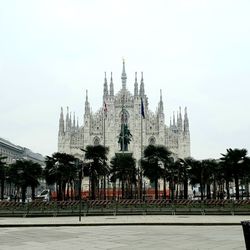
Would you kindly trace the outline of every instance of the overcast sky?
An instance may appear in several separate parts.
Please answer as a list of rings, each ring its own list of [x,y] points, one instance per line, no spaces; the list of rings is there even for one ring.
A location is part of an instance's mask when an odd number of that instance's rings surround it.
[[[57,151],[57,138],[60,107],[67,107],[79,117],[80,126],[82,124],[86,89],[89,93],[89,100],[93,111],[100,109],[102,102],[104,71],[113,72],[115,94],[121,87],[122,58],[125,58],[128,79],[127,87],[133,94],[134,72],[144,71],[145,92],[149,100],[149,108],[154,112],[159,101],[160,91],[162,88],[165,115],[167,125],[174,110],[187,106],[190,125],[192,156],[198,159],[217,158],[229,148],[245,148],[250,150],[250,34],[250,0],[244,0],[142,0],[81,0],[69,1],[59,0],[23,1],[0,0],[0,136],[16,144],[27,147],[36,152],[49,155]]]

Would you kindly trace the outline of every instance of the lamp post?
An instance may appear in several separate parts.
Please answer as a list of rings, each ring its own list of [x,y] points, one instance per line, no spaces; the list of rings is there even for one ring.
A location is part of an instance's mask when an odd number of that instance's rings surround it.
[[[58,169],[60,165],[59,161],[56,161],[54,165],[55,167],[55,171],[56,181],[55,185],[57,196],[57,201],[60,200],[61,200],[61,190],[60,186],[61,188],[60,182],[61,184],[61,180],[58,179]]]
[[[144,179],[143,184],[143,201],[147,200],[146,199],[146,182]]]
[[[83,168],[83,164],[80,164],[79,177],[79,222],[81,222],[81,218],[82,206],[82,200],[81,193],[82,187],[81,189],[82,184]]]
[[[81,161],[80,165],[79,176],[79,222],[81,222],[82,204],[82,199],[81,194],[82,186],[83,170],[84,165],[84,161],[85,160]],[[85,154],[86,152],[86,150],[81,148],[79,149],[84,152]],[[85,159],[85,156],[82,158]],[[79,164],[79,161],[77,158],[78,162]]]
[[[183,158],[180,162],[181,168],[183,168],[183,193],[184,199],[188,199],[188,173],[190,169],[190,165],[188,165],[186,161]]]
[[[26,199],[26,189],[24,177],[24,170],[22,169],[18,169],[17,172],[20,181],[19,182],[21,189],[21,198],[22,204],[24,204]]]

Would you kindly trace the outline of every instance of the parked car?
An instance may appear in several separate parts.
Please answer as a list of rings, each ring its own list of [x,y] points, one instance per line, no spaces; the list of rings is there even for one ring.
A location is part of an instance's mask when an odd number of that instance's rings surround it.
[[[50,189],[46,189],[44,190],[34,198],[36,198],[36,200],[50,201],[50,195],[51,197],[50,193]]]

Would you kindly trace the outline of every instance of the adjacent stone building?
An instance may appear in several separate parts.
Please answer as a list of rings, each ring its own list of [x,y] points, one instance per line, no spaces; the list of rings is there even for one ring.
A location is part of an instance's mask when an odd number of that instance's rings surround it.
[[[109,147],[109,160],[117,153],[121,151],[121,145],[118,143],[121,132],[121,124],[125,123],[132,135],[127,151],[133,153],[133,157],[139,160],[142,154],[143,148],[150,144],[158,144],[165,145],[173,154],[174,158],[182,158],[190,156],[190,141],[189,122],[186,107],[184,110],[184,116],[182,115],[180,107],[175,118],[175,113],[172,118],[168,127],[165,122],[164,106],[162,99],[162,93],[160,90],[160,100],[156,112],[152,112],[149,108],[148,98],[145,92],[143,73],[141,74],[139,83],[135,72],[134,86],[133,95],[127,88],[127,77],[125,69],[125,62],[123,61],[122,73],[121,78],[122,88],[115,95],[112,73],[109,84],[105,73],[103,89],[103,106],[96,112],[92,112],[90,104],[88,100],[88,93],[86,90],[86,97],[83,123],[80,127],[73,114],[73,118],[67,106],[66,116],[64,116],[62,107],[59,121],[58,144],[58,151],[74,155],[79,158],[83,158],[83,152],[79,149],[83,149],[88,145],[96,145],[101,144]]]
[[[7,164],[11,164],[15,162],[16,160],[20,160],[24,159],[26,160],[30,160],[34,162],[38,163],[42,166],[46,165],[45,164],[44,162],[45,160],[43,156],[41,154],[32,152],[30,149],[16,145],[6,139],[0,138],[0,155],[6,157],[6,160],[5,160]]]

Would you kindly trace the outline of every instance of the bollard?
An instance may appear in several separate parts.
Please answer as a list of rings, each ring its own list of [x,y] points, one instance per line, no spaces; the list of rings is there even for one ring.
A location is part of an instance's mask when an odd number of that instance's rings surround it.
[[[248,250],[250,250],[250,221],[241,221],[241,223],[243,230],[245,242],[246,248]]]

